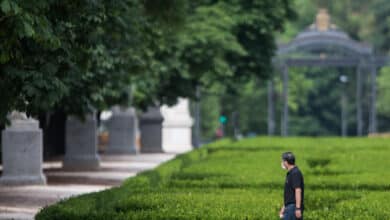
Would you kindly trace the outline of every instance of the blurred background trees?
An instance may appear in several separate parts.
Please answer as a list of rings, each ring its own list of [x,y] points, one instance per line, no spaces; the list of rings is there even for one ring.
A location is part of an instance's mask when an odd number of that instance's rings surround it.
[[[356,104],[355,95],[356,91],[355,74],[354,69],[318,68],[291,68],[289,88],[290,130],[290,135],[340,135],[341,131],[340,115],[341,111],[340,97],[343,90],[347,95],[347,107],[348,135],[356,135]],[[321,0],[310,1],[306,0],[295,0],[293,6],[297,14],[297,19],[291,20],[286,23],[284,32],[277,33],[277,41],[285,43],[291,40],[300,32],[312,23],[319,8],[327,8],[333,23],[346,32],[355,40],[365,42],[373,45],[375,53],[380,56],[389,54],[389,50],[390,10],[390,2],[385,0],[362,1],[358,0],[329,1]],[[256,81],[252,80],[236,86],[241,88],[239,94],[226,93],[220,96],[218,104],[221,108],[220,113],[229,115],[234,111],[239,111],[239,128],[244,135],[267,134],[267,89],[266,82],[261,79]],[[389,107],[390,99],[389,68],[383,68],[378,75],[378,121],[379,131],[384,132],[390,130],[390,111]],[[276,94],[275,98],[276,108],[276,130],[280,131],[280,117],[281,85],[279,72],[269,72],[274,75],[276,83]],[[369,77],[367,73],[364,77],[363,94],[363,107],[367,110],[369,104],[368,87]],[[227,135],[233,136],[233,123],[231,119],[226,126]],[[339,79],[341,73],[348,77],[348,83],[342,84]],[[364,112],[365,120],[367,120],[368,112]],[[229,103],[235,103],[233,109]],[[212,123],[207,121],[201,121],[205,123]],[[217,116],[213,121],[218,121]]]

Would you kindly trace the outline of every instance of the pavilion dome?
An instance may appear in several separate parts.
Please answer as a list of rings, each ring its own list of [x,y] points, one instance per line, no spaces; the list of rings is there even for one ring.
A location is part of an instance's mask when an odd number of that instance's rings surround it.
[[[322,54],[327,53],[348,55],[353,54],[359,56],[370,55],[372,52],[372,48],[368,45],[358,42],[350,38],[347,33],[338,28],[336,25],[331,22],[331,18],[326,9],[320,9],[317,14],[314,22],[310,25],[303,31],[298,34],[292,41],[288,43],[283,45],[279,45],[278,51],[278,55],[291,53],[298,52],[305,52]]]

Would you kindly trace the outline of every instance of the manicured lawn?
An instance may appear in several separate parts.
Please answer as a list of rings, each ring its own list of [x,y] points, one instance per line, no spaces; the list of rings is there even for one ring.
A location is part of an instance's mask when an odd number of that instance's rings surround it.
[[[44,209],[37,215],[38,219],[151,219],[278,219],[278,212],[282,204],[283,186],[285,171],[280,168],[280,154],[286,151],[292,151],[296,154],[297,162],[305,177],[305,219],[390,219],[390,139],[372,138],[276,138],[258,137],[236,142],[225,140],[211,144],[205,147],[177,157],[154,170],[143,173],[126,181],[121,187],[101,192],[84,195],[64,201]]]

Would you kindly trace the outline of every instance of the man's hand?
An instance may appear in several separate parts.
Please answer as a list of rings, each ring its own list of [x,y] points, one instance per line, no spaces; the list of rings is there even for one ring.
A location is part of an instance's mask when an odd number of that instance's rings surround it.
[[[279,217],[282,218],[283,218],[284,214],[285,208],[283,205],[279,213]]]
[[[295,212],[295,214],[296,218],[300,219],[302,217],[302,213],[300,209],[297,209]]]

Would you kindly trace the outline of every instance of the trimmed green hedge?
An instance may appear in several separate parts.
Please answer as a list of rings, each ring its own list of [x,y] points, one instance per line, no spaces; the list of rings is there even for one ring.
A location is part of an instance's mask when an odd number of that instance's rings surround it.
[[[285,173],[280,166],[280,154],[285,151],[293,151],[297,157],[297,163],[304,174],[306,187],[305,191],[306,219],[390,219],[390,174],[389,169],[390,143],[389,139],[347,138],[276,138],[260,137],[235,142],[228,140],[223,140],[186,154],[181,155],[151,171],[144,172],[128,180],[120,187],[96,193],[88,194],[66,200],[44,209],[35,217],[39,220],[72,219],[268,219],[278,219],[278,211],[282,203],[283,185]]]

